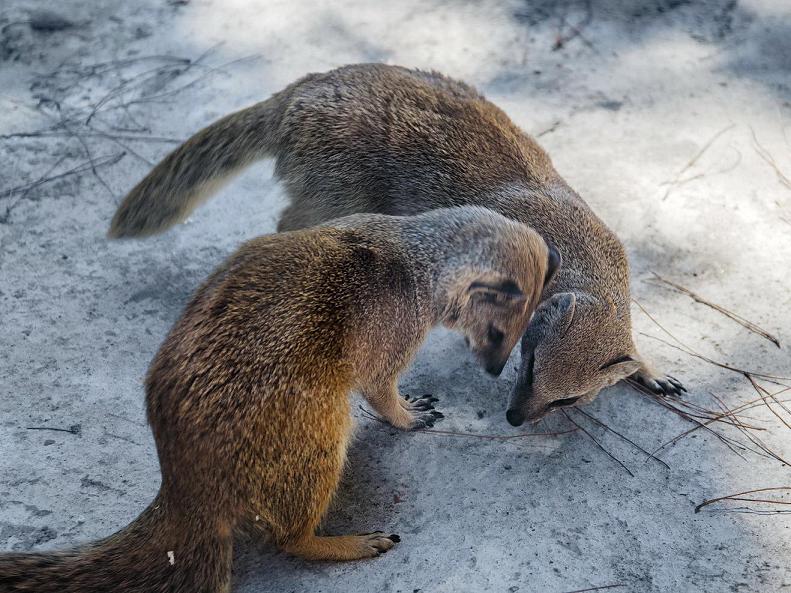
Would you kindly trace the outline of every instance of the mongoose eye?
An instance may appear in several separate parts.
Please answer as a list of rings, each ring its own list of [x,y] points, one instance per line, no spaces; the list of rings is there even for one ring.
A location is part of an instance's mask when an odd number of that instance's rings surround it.
[[[624,362],[632,361],[634,360],[631,356],[627,355],[622,355],[617,357],[602,365],[598,370],[603,370],[611,366]]]
[[[487,335],[488,339],[493,345],[498,346],[503,342],[505,335],[502,331],[498,330],[494,325],[490,325],[488,329],[488,333]]]
[[[549,407],[553,408],[558,407],[563,407],[572,405],[578,401],[582,396],[575,396],[577,397],[572,397],[556,400],[550,403]]]

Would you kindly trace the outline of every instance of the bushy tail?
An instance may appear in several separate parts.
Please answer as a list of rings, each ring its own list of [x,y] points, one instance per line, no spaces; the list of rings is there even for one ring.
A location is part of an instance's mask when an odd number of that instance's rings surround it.
[[[125,529],[108,538],[77,550],[63,552],[43,553],[0,554],[0,593],[227,593],[230,588],[232,545],[231,535],[218,530],[215,522],[202,522],[194,517],[177,518],[162,504],[156,501]]]
[[[141,181],[126,196],[115,213],[108,234],[112,238],[141,237],[158,233],[185,219],[191,211],[217,191],[222,184],[244,167],[274,151],[278,141],[278,130],[282,116],[285,92],[281,92],[264,101],[220,119],[197,133],[166,157]]]

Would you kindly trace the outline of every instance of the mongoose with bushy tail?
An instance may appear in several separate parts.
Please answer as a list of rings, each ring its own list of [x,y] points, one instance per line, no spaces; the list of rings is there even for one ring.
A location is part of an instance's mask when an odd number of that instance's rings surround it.
[[[412,214],[442,207],[469,204],[480,205],[532,226],[563,255],[564,266],[544,294],[544,301],[522,342],[522,359],[507,416],[512,425],[536,419],[557,408],[591,401],[601,389],[629,376],[658,393],[679,393],[683,388],[677,380],[656,374],[637,352],[631,336],[629,266],[622,242],[556,172],[547,153],[500,110],[470,86],[439,74],[377,64],[361,64],[304,77],[267,100],[226,117],[199,132],[162,161],[126,197],[115,214],[109,234],[115,237],[141,236],[162,231],[183,218],[222,181],[250,162],[269,156],[276,159],[276,175],[282,180],[292,201],[280,220],[279,230],[301,228],[354,212]]]

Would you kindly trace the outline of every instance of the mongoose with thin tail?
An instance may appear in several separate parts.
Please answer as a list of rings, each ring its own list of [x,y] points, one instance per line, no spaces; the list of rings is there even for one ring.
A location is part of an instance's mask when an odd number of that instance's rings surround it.
[[[469,85],[435,73],[378,64],[361,64],[306,76],[262,102],[228,116],[203,129],[159,163],[124,199],[112,220],[111,237],[137,237],[159,232],[183,219],[224,180],[249,163],[268,156],[276,159],[275,173],[283,181],[291,202],[280,219],[279,230],[301,228],[354,212],[412,214],[442,207],[469,204],[484,206],[533,227],[564,256],[563,268],[544,292],[542,304],[521,343],[521,362],[506,418],[514,425],[537,419],[561,407],[589,402],[605,387],[630,376],[656,393],[678,394],[685,388],[674,378],[657,374],[638,353],[631,338],[629,264],[621,241],[556,172],[547,153],[500,110]]]
[[[440,323],[465,335],[472,350],[488,370],[498,372],[526,328],[545,286],[559,265],[558,257],[531,228],[478,206],[436,210],[413,217],[359,214],[325,226],[260,237],[245,244],[201,286],[164,342],[149,369],[146,381],[147,413],[159,457],[162,479],[156,500],[126,528],[105,539],[71,551],[0,555],[0,591],[6,593],[225,593],[230,590],[233,534],[241,529],[262,531],[285,551],[310,560],[354,560],[376,556],[392,547],[400,537],[377,532],[362,535],[318,536],[315,531],[337,487],[351,431],[349,392],[358,390],[384,419],[403,430],[430,425],[442,414],[433,409],[434,398],[401,398],[396,381],[431,327]]]

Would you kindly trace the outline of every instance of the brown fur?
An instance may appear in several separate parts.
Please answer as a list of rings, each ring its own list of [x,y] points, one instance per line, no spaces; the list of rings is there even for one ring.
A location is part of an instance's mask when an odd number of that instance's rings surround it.
[[[113,220],[110,236],[131,237],[159,231],[182,219],[194,206],[203,186],[192,181],[228,162],[244,162],[267,154],[276,158],[276,173],[285,185],[292,202],[282,215],[278,230],[301,228],[354,212],[412,214],[440,207],[468,204],[482,205],[533,227],[563,255],[564,266],[544,295],[545,300],[522,343],[522,362],[507,418],[514,424],[539,418],[560,406],[590,401],[601,389],[630,375],[657,392],[673,393],[683,389],[675,379],[657,376],[638,355],[631,336],[629,265],[621,242],[556,172],[546,152],[501,111],[471,87],[442,75],[377,64],[356,65],[305,77],[269,99],[211,125],[159,164],[124,200]],[[235,152],[231,144],[239,126],[259,141],[256,150]],[[256,121],[256,127],[244,127],[248,121]]]
[[[307,559],[348,560],[372,557],[392,547],[399,537],[380,533],[326,537],[314,533],[337,487],[351,430],[349,392],[357,389],[386,420],[404,429],[431,424],[439,415],[428,400],[408,401],[398,395],[397,379],[432,326],[441,323],[464,334],[484,364],[501,364],[524,332],[551,270],[549,252],[543,240],[528,227],[481,208],[467,207],[436,211],[410,218],[358,214],[328,226],[261,237],[248,242],[203,284],[167,337],[150,367],[146,382],[147,411],[161,465],[162,483],[155,501],[125,530],[74,552],[0,555],[0,591],[36,593],[221,593],[229,590],[233,533],[248,526],[267,534],[282,549]],[[490,340],[492,327],[502,332],[502,339]]]

